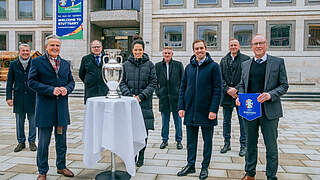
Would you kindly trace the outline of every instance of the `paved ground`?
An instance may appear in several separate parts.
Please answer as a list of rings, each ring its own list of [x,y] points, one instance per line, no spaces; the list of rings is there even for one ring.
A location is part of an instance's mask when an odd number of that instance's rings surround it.
[[[305,179],[320,180],[320,103],[312,102],[283,102],[285,116],[280,120],[279,131],[279,170],[278,176],[280,180],[303,180]],[[155,131],[150,132],[148,146],[146,153],[145,165],[137,170],[137,175],[131,179],[138,180],[150,180],[197,179],[201,168],[202,152],[202,143],[200,143],[196,167],[198,172],[187,177],[179,178],[175,175],[186,163],[186,139],[183,140],[184,150],[176,150],[174,142],[174,127],[171,120],[171,127],[169,145],[167,149],[160,150],[159,146],[161,142],[160,132],[161,124],[160,114],[158,112],[157,100],[154,100],[154,111],[156,116],[155,127]],[[15,119],[11,109],[5,103],[4,97],[0,97],[0,179],[6,179],[23,180],[36,179],[37,175],[36,158],[36,153],[31,151],[27,148],[17,154],[12,151],[16,145],[15,124]],[[68,144],[67,165],[76,175],[75,179],[93,179],[95,175],[104,170],[110,166],[110,159],[109,152],[105,152],[102,159],[94,169],[86,169],[82,162],[83,146],[81,140],[82,134],[84,105],[82,103],[82,98],[70,98],[70,107],[72,122],[68,130]],[[239,145],[239,126],[237,120],[234,119],[232,126],[232,150],[225,154],[220,154],[219,149],[223,146],[221,112],[219,115],[219,126],[215,127],[214,144],[214,150],[209,170],[209,180],[220,179],[239,179],[243,176],[244,162],[244,158],[238,157]],[[265,179],[265,150],[262,139],[259,139],[259,155],[257,179]],[[50,169],[48,173],[50,179],[66,179],[56,173],[54,143],[51,143],[49,161]],[[118,169],[124,169],[123,163],[118,158],[117,163]]]

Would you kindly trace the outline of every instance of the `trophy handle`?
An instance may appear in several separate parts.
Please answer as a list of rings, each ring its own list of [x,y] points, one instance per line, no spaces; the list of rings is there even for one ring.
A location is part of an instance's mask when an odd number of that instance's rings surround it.
[[[109,57],[106,55],[105,54],[102,58],[102,70],[101,68],[102,72],[102,75],[101,73],[102,77],[102,78],[105,84],[107,85],[107,81],[104,74],[105,74],[105,71],[104,66],[106,63],[105,62],[105,58]]]
[[[120,59],[120,62],[118,62],[122,64],[123,62],[123,57],[120,55],[118,55],[115,57]]]

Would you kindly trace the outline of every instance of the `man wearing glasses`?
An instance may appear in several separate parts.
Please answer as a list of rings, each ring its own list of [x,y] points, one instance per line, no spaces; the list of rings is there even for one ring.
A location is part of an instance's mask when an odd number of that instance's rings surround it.
[[[257,99],[261,104],[262,112],[262,117],[249,121],[245,118],[244,120],[247,131],[247,151],[245,159],[246,160],[245,167],[246,174],[241,180],[255,180],[257,158],[258,152],[257,147],[259,132],[259,127],[260,125],[266,149],[266,175],[268,180],[276,180],[277,178],[276,174],[278,167],[278,148],[277,143],[279,118],[283,116],[282,107],[280,97],[287,92],[289,86],[288,85],[286,70],[284,62],[284,59],[270,55],[266,53],[268,46],[266,39],[261,35],[257,35],[253,37],[251,47],[256,57],[242,63],[242,73],[241,80],[238,87],[240,93],[260,93]],[[238,97],[236,101],[238,107],[240,104]]]
[[[108,88],[105,84],[102,78],[102,58],[104,54],[102,51],[102,43],[98,40],[93,40],[90,45],[91,49],[91,53],[90,54],[83,57],[81,63],[79,71],[79,75],[80,79],[84,82],[85,87],[84,88],[85,90],[84,103],[86,103],[87,98],[99,96],[105,96],[108,92]]]

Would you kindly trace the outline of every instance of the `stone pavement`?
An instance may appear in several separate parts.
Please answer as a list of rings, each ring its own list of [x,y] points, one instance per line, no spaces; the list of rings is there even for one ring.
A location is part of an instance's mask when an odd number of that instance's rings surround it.
[[[284,118],[280,119],[279,130],[279,167],[278,176],[280,180],[320,180],[320,102],[283,102],[284,112]],[[158,111],[158,101],[154,99],[154,110],[156,118],[155,125],[155,130],[149,133],[148,147],[146,153],[145,165],[137,169],[137,175],[131,179],[136,180],[172,180],[179,179],[188,180],[197,179],[201,168],[202,152],[202,141],[201,136],[198,147],[199,150],[196,163],[197,173],[185,177],[179,178],[175,175],[186,163],[186,138],[183,139],[184,150],[176,150],[174,140],[174,126],[171,120],[169,147],[162,150],[158,148],[161,142],[160,130],[161,132],[161,123],[160,114]],[[15,118],[11,108],[6,105],[4,96],[0,98],[0,179],[27,180],[37,178],[36,153],[29,151],[27,143],[27,148],[20,152],[14,154],[13,150],[17,143],[15,132]],[[95,168],[89,169],[84,166],[82,162],[83,155],[82,134],[84,106],[82,98],[70,98],[70,109],[72,122],[68,129],[68,136],[67,166],[74,172],[76,176],[70,179],[94,179],[95,175],[110,167],[110,152],[104,152],[102,160],[97,164]],[[222,128],[222,112],[220,109],[219,118],[219,125],[215,127],[213,154],[209,170],[209,176],[208,180],[221,179],[227,180],[238,179],[244,175],[244,158],[238,156],[239,146],[239,126],[234,113],[232,124],[232,150],[225,154],[220,154],[219,151],[223,145]],[[262,137],[260,135],[259,144],[259,159],[257,169],[257,179],[266,179],[265,174],[265,150]],[[50,169],[48,173],[50,180],[59,179],[68,179],[56,174],[54,141],[52,139],[50,148],[49,163]],[[117,157],[117,169],[124,169],[124,164]],[[185,126],[184,129],[184,138],[185,136]]]

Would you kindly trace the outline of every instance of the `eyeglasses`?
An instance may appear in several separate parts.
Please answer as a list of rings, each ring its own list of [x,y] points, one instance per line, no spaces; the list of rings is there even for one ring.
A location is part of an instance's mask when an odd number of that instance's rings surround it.
[[[265,40],[264,42],[258,42],[252,43],[252,45],[257,46],[259,45],[262,46],[266,44]]]
[[[98,49],[102,47],[101,46],[93,46],[90,48],[96,49],[94,48]]]

